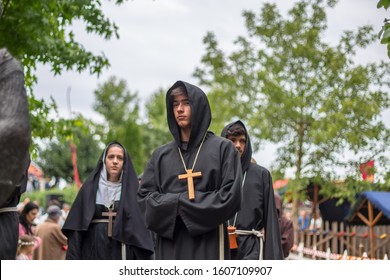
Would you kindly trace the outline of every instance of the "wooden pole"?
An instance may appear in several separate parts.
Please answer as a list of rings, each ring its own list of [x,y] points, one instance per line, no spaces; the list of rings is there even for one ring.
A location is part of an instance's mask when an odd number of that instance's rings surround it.
[[[318,195],[318,185],[316,184],[314,184],[313,197],[312,215],[312,216],[314,223],[315,226],[315,222],[318,217],[317,216],[317,211]]]
[[[373,226],[374,226],[373,222],[374,218],[373,207],[370,201],[368,201],[368,209],[369,223],[369,227],[370,245],[370,257],[373,258],[375,257],[375,241],[374,230]]]

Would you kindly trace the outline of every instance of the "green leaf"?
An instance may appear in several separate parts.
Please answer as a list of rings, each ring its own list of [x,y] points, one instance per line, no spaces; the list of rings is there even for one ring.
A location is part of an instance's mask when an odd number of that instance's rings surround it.
[[[384,31],[381,41],[382,44],[386,44],[390,43],[390,28],[388,28]]]
[[[377,4],[377,8],[382,8],[382,7],[386,9],[387,10],[389,8],[390,4],[390,0],[380,0]]]

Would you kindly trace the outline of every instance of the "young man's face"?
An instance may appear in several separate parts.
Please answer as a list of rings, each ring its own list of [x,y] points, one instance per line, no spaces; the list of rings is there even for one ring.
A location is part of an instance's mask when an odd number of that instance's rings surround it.
[[[227,139],[233,142],[234,145],[239,152],[241,157],[245,149],[246,141],[246,136],[242,134],[243,135],[233,136],[228,136]]]
[[[189,129],[191,126],[191,109],[188,97],[187,95],[181,94],[182,95],[177,95],[173,96],[173,111],[175,119],[178,125],[181,129]]]

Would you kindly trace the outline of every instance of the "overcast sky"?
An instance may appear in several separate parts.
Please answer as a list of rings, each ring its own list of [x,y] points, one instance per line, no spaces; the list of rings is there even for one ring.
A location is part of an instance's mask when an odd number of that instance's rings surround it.
[[[38,67],[38,83],[34,90],[37,97],[47,100],[52,96],[57,103],[61,117],[69,117],[66,94],[69,87],[71,94],[71,108],[73,112],[82,112],[86,117],[101,121],[101,117],[93,111],[92,106],[94,99],[93,91],[101,84],[107,81],[111,75],[126,80],[131,91],[137,92],[143,103],[154,92],[162,87],[166,89],[177,80],[184,80],[197,85],[196,79],[192,77],[195,67],[200,65],[200,58],[205,52],[202,40],[208,30],[214,32],[221,47],[228,52],[233,49],[233,41],[237,36],[246,34],[242,14],[243,10],[258,11],[265,1],[243,0],[133,0],[118,7],[107,1],[102,1],[105,14],[119,26],[120,40],[105,41],[94,35],[83,33],[81,25],[76,24],[76,39],[83,44],[86,49],[96,53],[104,52],[112,65],[98,78],[87,73],[66,72],[55,78],[45,66]],[[390,17],[390,13],[383,9],[376,9],[377,0],[341,0],[336,7],[328,11],[328,31],[324,40],[330,44],[335,44],[344,30],[356,30],[359,25],[371,24],[379,33],[385,17]],[[356,58],[357,63],[377,62],[381,60],[387,60],[386,47],[378,42],[363,52],[359,52]],[[275,146],[268,146],[255,155],[256,161],[267,168],[275,157]],[[278,1],[267,1],[276,3],[283,15],[292,7],[292,1],[282,0]],[[390,127],[390,114],[388,110],[383,116]]]

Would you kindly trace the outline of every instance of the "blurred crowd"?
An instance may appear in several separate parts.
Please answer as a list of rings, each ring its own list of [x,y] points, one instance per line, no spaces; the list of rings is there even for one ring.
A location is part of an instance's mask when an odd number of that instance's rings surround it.
[[[41,208],[37,201],[32,202],[27,198],[17,206],[19,215],[19,237],[17,254],[16,259],[19,260],[64,260],[66,255],[67,245],[67,239],[61,230],[70,209],[70,205],[66,203],[61,204],[58,200],[50,200],[46,209]]]

